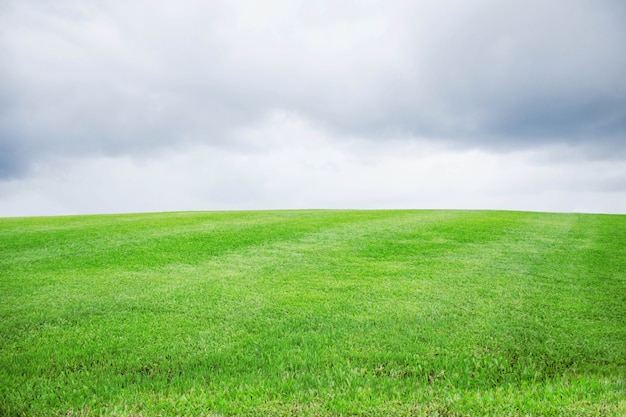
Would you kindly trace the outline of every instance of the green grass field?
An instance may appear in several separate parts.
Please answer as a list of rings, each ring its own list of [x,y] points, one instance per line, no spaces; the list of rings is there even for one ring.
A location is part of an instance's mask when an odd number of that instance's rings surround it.
[[[181,213],[0,219],[0,416],[40,416],[385,415],[480,416],[626,415],[626,215],[596,215],[474,211],[268,211],[264,212]]]

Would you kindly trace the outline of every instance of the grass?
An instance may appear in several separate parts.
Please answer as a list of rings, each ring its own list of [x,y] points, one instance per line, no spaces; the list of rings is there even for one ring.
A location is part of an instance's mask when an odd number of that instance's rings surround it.
[[[626,415],[626,215],[600,215],[467,211],[269,211],[261,212],[181,213],[0,219],[0,416],[40,416],[387,415],[474,416]]]

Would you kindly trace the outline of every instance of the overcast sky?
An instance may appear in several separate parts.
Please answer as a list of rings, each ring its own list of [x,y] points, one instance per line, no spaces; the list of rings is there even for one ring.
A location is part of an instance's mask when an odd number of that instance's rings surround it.
[[[626,4],[623,0],[313,1],[0,0],[0,216],[189,210],[315,208],[461,208],[626,213]]]

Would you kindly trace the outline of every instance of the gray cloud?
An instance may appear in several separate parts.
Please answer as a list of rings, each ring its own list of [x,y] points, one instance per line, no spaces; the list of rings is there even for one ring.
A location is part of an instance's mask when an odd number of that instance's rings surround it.
[[[145,211],[306,208],[467,208],[622,213],[626,212],[626,165],[622,161],[577,159],[576,154],[554,161],[561,148],[511,152],[505,155],[482,151],[453,150],[436,146],[431,142],[389,141],[386,146],[363,146],[363,141],[339,139],[293,114],[277,113],[255,126],[239,132],[239,142],[254,148],[257,142],[262,143],[252,152],[244,153],[239,149],[220,146],[194,145],[187,149],[172,149],[157,156],[75,157],[52,158],[35,169],[35,174],[19,180],[0,182],[0,215],[21,215],[64,214]]]
[[[464,5],[464,10],[442,10],[426,23],[423,36],[417,36],[412,51],[413,72],[397,85],[382,110],[381,126],[398,126],[418,135],[452,138],[470,146],[484,146],[507,149],[553,143],[590,144],[606,148],[606,155],[624,149],[626,117],[626,55],[621,50],[626,38],[626,6],[608,2],[531,2],[474,2]]]
[[[251,2],[57,1],[5,1],[0,22],[0,161],[0,178],[20,177],[36,163],[56,156],[137,155],[199,144],[238,146],[236,131],[259,122],[276,109],[290,110],[336,134],[332,137],[358,137],[379,141],[391,137],[424,138],[463,148],[509,151],[559,144],[583,147],[594,158],[626,158],[626,3],[605,0],[511,1],[435,2],[370,1],[361,3],[285,1]]]

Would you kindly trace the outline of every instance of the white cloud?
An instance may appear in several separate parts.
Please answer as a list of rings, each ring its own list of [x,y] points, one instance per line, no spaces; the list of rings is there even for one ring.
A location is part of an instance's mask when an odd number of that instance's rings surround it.
[[[571,0],[504,2],[495,0],[418,2],[368,0],[356,2],[316,1],[234,1],[57,0],[7,0],[0,7],[0,214],[31,214],[239,208],[374,207],[509,208],[543,210],[623,211],[626,110],[626,5],[612,0]]]
[[[508,153],[492,153],[480,150],[451,150],[424,139],[391,139],[383,145],[357,137],[340,138],[298,114],[277,110],[255,125],[237,131],[234,135],[235,145],[230,147],[196,144],[146,156],[92,157],[87,158],[67,157],[47,160],[26,178],[0,183],[0,216],[190,210],[317,208],[456,208],[607,212],[626,213],[626,167],[619,161],[595,160],[575,157],[575,149],[554,148]]]

